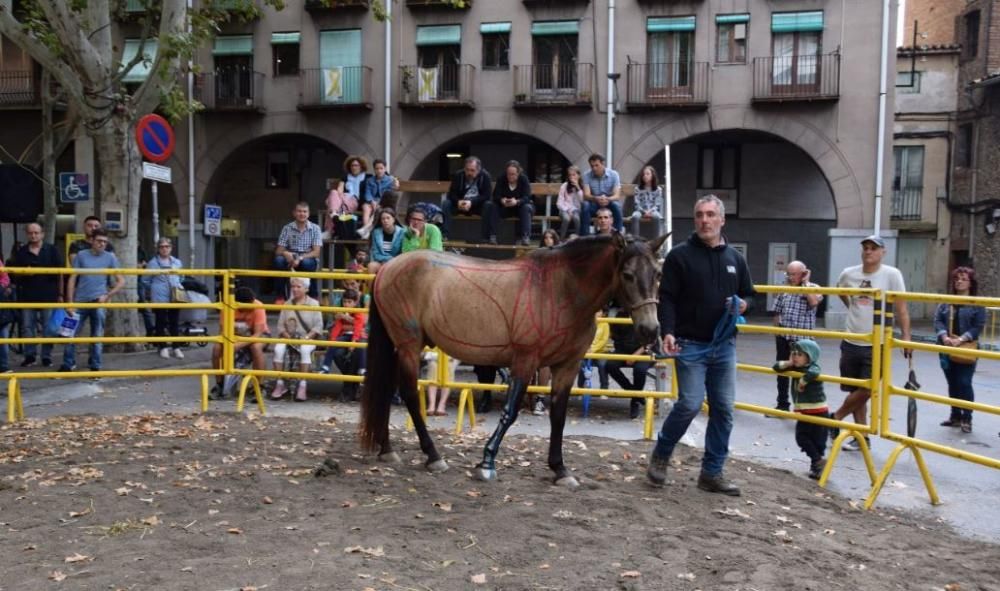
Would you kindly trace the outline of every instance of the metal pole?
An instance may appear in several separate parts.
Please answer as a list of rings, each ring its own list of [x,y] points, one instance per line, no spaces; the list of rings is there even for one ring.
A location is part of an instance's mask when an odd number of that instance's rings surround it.
[[[388,0],[385,4],[386,15],[385,28],[385,62],[384,85],[384,151],[383,158],[386,163],[386,168],[391,171],[392,157],[392,132],[391,128],[392,90],[392,22],[391,15],[393,2]]]
[[[607,71],[608,75],[607,84],[607,99],[606,160],[608,167],[613,167],[613,150],[614,144],[613,140],[615,101],[614,93],[615,81],[611,76],[615,70],[615,53],[614,53],[615,41],[614,35],[615,31],[615,0],[609,0],[608,7],[608,58]]]
[[[152,197],[152,216],[153,230],[154,244],[158,243],[160,236],[158,206],[158,181],[152,181],[151,195]]]
[[[194,116],[193,112],[188,115],[187,128],[188,150],[188,191],[189,235],[189,247],[190,251],[189,268],[196,268],[195,199],[195,159]],[[192,66],[192,60],[188,60],[187,93],[189,102],[193,102],[193,90],[194,86]],[[187,0],[186,13],[185,17],[187,25],[187,32],[192,32],[190,23],[192,7],[192,0]]]
[[[665,162],[663,188],[664,202],[664,211],[666,226],[666,230],[669,235],[666,241],[666,252],[669,252],[672,248],[673,239],[672,234],[673,230],[672,215],[672,192],[671,155],[671,145],[665,144]]]
[[[886,116],[887,86],[886,82],[889,53],[889,30],[890,4],[891,0],[883,0],[881,50],[879,76],[879,92],[877,138],[876,170],[874,211],[873,234],[878,236],[880,232],[885,152]]]

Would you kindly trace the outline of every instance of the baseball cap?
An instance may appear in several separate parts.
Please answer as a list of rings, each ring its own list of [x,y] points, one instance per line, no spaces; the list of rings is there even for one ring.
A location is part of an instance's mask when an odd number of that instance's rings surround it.
[[[863,244],[867,242],[871,242],[881,248],[885,248],[885,243],[883,239],[879,236],[875,235],[869,235],[860,242]]]

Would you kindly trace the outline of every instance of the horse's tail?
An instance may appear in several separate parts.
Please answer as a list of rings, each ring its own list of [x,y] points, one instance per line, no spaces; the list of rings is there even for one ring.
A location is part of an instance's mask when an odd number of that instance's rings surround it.
[[[373,297],[370,305],[369,316],[369,334],[367,352],[367,370],[362,390],[359,436],[362,447],[367,450],[379,449],[388,438],[389,422],[392,398],[398,387],[398,361],[394,345],[380,316],[377,299]]]

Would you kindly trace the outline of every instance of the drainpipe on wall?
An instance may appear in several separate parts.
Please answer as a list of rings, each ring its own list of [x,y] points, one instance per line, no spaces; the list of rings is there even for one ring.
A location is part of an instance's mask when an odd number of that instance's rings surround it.
[[[874,211],[873,234],[877,236],[880,232],[885,152],[887,87],[886,80],[889,55],[889,24],[891,8],[890,4],[891,0],[883,0],[881,50],[879,76],[879,98],[878,111],[876,169]]]
[[[614,35],[615,31],[615,0],[608,0],[608,64],[607,69],[608,73],[607,88],[607,125],[606,162],[609,167],[613,167],[613,136],[615,111],[614,89],[615,87],[615,81],[612,75],[615,71],[615,55],[614,51],[615,41]]]
[[[194,118],[193,113],[189,113],[187,124],[188,148],[188,175],[189,243],[190,253],[189,268],[196,268],[195,202],[195,157]],[[193,78],[192,63],[190,59],[188,63],[187,86],[187,94],[189,102],[193,101],[193,93],[194,83]],[[187,0],[187,12],[186,16],[187,26],[187,33],[191,33],[190,21],[192,9],[192,0]],[[206,265],[209,263],[206,257]]]
[[[392,22],[391,18],[392,4],[391,0],[385,3],[386,18],[385,23],[385,64],[384,87],[384,143],[383,158],[386,163],[386,169],[391,170],[392,159],[391,106],[392,66],[391,57],[392,44],[391,43],[392,29],[391,28]]]

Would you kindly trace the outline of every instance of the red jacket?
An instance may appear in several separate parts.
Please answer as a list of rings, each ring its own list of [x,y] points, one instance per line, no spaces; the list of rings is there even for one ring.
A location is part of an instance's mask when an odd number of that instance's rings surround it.
[[[351,342],[358,342],[368,339],[365,333],[366,315],[362,313],[352,313],[353,321],[353,332]],[[329,340],[335,341],[340,336],[346,332],[346,322],[339,318],[336,319],[334,323],[329,336]]]

